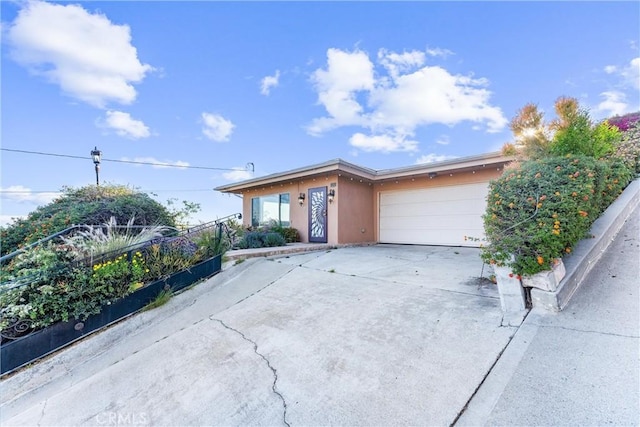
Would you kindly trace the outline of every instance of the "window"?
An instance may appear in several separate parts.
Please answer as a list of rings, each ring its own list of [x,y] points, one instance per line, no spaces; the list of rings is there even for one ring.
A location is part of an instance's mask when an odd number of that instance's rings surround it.
[[[252,206],[251,210],[252,226],[256,227],[265,225],[274,220],[283,226],[290,226],[290,197],[289,193],[283,193],[252,198]]]

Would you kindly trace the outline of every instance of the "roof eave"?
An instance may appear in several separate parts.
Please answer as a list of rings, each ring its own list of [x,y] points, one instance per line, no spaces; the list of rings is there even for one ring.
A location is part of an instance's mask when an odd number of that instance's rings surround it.
[[[500,167],[516,159],[514,157],[504,156],[499,152],[493,152],[480,155],[471,156],[426,164],[419,164],[406,167],[382,170],[378,171],[352,164],[341,159],[335,159],[322,163],[274,174],[217,187],[213,190],[225,193],[241,193],[253,188],[315,178],[315,177],[342,174],[359,178],[368,182],[386,181],[390,179],[407,178],[431,173],[450,172],[477,168],[494,167]]]

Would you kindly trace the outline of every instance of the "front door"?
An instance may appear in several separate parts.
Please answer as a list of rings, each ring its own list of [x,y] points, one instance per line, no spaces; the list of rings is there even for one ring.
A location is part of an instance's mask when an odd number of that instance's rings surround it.
[[[327,187],[309,188],[309,204],[309,242],[322,243],[327,243]]]

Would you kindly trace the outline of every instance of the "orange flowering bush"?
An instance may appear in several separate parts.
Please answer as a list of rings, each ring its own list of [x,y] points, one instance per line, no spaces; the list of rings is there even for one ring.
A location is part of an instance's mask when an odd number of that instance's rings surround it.
[[[585,238],[592,223],[620,193],[631,180],[631,172],[619,162],[599,160],[590,157],[569,155],[564,157],[553,157],[517,163],[506,169],[502,176],[491,183],[486,212],[483,218],[487,243],[483,248],[482,257],[488,263],[510,266],[514,273],[520,275],[530,275],[551,268],[555,259],[571,252],[571,248],[581,239]]]

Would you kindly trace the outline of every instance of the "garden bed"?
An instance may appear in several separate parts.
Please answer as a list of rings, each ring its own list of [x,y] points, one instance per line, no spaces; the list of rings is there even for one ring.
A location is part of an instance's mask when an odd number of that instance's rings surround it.
[[[155,281],[111,304],[102,306],[100,313],[90,316],[83,321],[73,320],[65,322],[59,322],[25,336],[4,342],[0,346],[0,374],[5,374],[54,352],[88,335],[139,311],[152,301],[164,290],[178,291],[202,279],[212,276],[221,271],[221,254],[194,265],[188,269],[173,274],[163,280]]]

